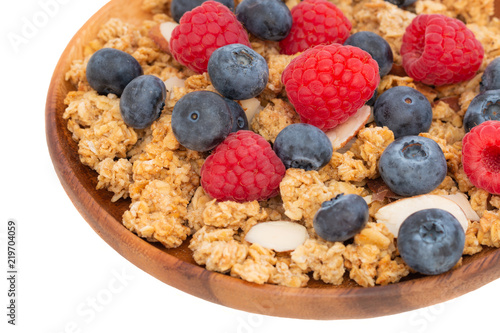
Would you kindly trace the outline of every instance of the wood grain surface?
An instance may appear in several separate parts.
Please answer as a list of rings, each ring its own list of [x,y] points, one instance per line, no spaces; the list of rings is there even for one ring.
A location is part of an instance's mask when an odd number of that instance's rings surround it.
[[[396,284],[369,288],[361,288],[347,278],[342,286],[332,286],[311,279],[307,288],[293,288],[271,285],[259,285],[207,270],[195,264],[185,241],[180,248],[167,250],[160,245],[148,243],[126,229],[121,223],[122,214],[128,207],[130,200],[120,200],[116,203],[111,202],[112,195],[107,190],[96,190],[97,174],[79,161],[77,144],[73,141],[62,117],[65,107],[63,101],[68,91],[76,89],[63,79],[72,59],[83,59],[83,46],[95,37],[101,25],[112,17],[118,17],[127,22],[137,23],[150,16],[139,9],[143,0],[112,0],[90,19],[76,34],[63,53],[54,72],[47,98],[46,111],[46,137],[53,164],[62,185],[75,206],[84,218],[100,237],[119,253],[135,265],[165,283],[185,292],[209,301],[236,309],[273,316],[312,319],[333,319],[366,318],[393,314],[428,306],[454,298],[476,289],[500,277],[500,249],[486,249],[477,255],[465,257],[462,268],[437,276],[413,275]],[[500,0],[496,0],[498,9]]]

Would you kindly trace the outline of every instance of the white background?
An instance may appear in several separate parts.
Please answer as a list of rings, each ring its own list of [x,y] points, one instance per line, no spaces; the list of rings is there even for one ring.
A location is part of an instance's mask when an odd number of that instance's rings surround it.
[[[52,333],[73,332],[145,332],[155,330],[169,332],[180,330],[187,332],[310,332],[321,331],[406,333],[425,332],[454,332],[479,331],[498,326],[498,305],[500,297],[500,279],[454,300],[428,308],[391,316],[365,320],[327,321],[311,321],[277,318],[252,314],[227,308],[207,302],[170,287],[138,269],[118,254],[93,231],[78,213],[64,192],[53,169],[46,145],[44,123],[45,100],[52,73],[61,54],[73,35],[93,13],[105,4],[105,0],[61,0],[50,16],[43,14],[42,4],[57,0],[3,1],[0,9],[1,39],[1,106],[0,117],[2,153],[0,160],[0,331]],[[18,224],[18,309],[17,326],[7,325],[6,226],[8,219],[15,219]],[[14,46],[9,40],[14,34],[25,39],[21,45]],[[27,22],[36,23],[40,26],[29,34],[23,27]]]

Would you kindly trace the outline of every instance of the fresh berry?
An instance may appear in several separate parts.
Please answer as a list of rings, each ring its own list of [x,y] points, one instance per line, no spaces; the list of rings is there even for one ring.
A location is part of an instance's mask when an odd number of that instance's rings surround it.
[[[276,154],[282,161],[286,168],[299,168],[307,171],[314,170],[318,170],[327,164],[331,159],[333,152],[332,144],[324,132],[312,125],[302,123],[287,125],[277,136],[273,148]]]
[[[473,99],[469,105],[463,120],[466,132],[469,132],[473,127],[478,125],[486,121],[491,120],[500,120],[500,89],[496,90],[487,90],[479,94]]]
[[[236,15],[238,19],[250,33],[263,40],[280,41],[284,39],[288,34],[292,26],[292,16],[290,11],[282,0],[243,0],[236,8]]]
[[[325,44],[338,43],[342,44],[349,36],[352,25],[340,10],[332,3],[326,0],[305,0],[292,8],[291,12],[293,20],[292,28],[286,38],[280,42],[281,53],[290,55],[304,51],[310,47]]]
[[[190,11],[208,0],[172,0],[170,8],[171,14],[173,19],[177,22],[179,22],[181,18],[186,12]],[[234,10],[234,0],[212,0],[223,4],[227,7],[232,11]]]
[[[463,139],[462,156],[462,162],[465,173],[472,184],[492,194],[500,194],[500,121],[490,120],[472,128],[470,132],[465,135]]]
[[[431,125],[433,116],[431,104],[425,96],[417,90],[406,86],[397,86],[389,89],[380,95],[375,104],[373,109],[373,113],[376,124],[381,127],[386,126],[394,133],[395,138],[410,135],[417,135],[422,132],[427,132]]]
[[[230,9],[218,2],[212,1],[206,1],[201,5],[186,13],[182,17],[178,26],[173,30],[169,45],[173,57],[180,63],[198,73],[206,72],[208,61],[211,55],[216,49],[225,45],[239,43],[250,47],[250,45],[247,33]]]
[[[397,237],[397,244],[400,255],[406,264],[411,268],[420,273],[428,275],[437,275],[448,271],[454,267],[462,255],[465,243],[465,234],[463,228],[455,217],[450,213],[441,209],[432,208],[418,211],[407,217],[401,225]]]
[[[126,52],[117,49],[109,48],[103,48],[94,53],[88,61],[86,69],[86,77],[89,85],[101,95],[114,94],[120,97],[127,85],[135,78],[143,74],[143,69],[135,58]]]
[[[392,68],[393,64],[393,54],[392,50],[390,46],[386,40],[380,36],[372,32],[366,31],[360,31],[350,36],[344,43],[344,45],[349,45],[358,47],[367,52],[371,55],[374,60],[378,63],[379,67],[379,74],[381,77],[387,75]]]
[[[381,156],[379,163],[379,171],[383,180],[392,191],[397,194],[403,196],[412,196],[429,193],[442,183],[446,176],[447,172],[447,166],[445,157],[443,152],[436,142],[428,138],[417,136],[407,136],[397,139],[387,146]]]
[[[403,36],[401,49],[402,63],[407,74],[415,80],[425,84],[438,86],[456,83],[471,79],[475,75],[481,64],[484,56],[484,51],[482,45],[475,37],[472,31],[467,28],[464,23],[457,19],[438,14],[421,14],[416,17],[407,28]]]
[[[269,69],[266,60],[259,54],[247,46],[240,44],[231,44],[219,48],[212,53],[208,63],[208,73],[212,84],[217,91],[226,97],[235,100],[243,100],[255,97],[261,93],[265,88],[267,84],[269,76]]]
[[[480,84],[480,90],[481,92],[489,90],[496,90],[500,89],[500,56],[491,61],[490,63],[486,68],[482,76]]]
[[[337,44],[317,46],[307,50],[297,57],[293,59],[283,72],[282,78],[289,100],[294,106],[301,118],[302,122],[311,124],[325,131],[335,127],[344,122],[351,116],[371,98],[380,81],[377,63],[368,53],[356,47]]]
[[[143,75],[134,79],[126,86],[120,99],[120,112],[124,121],[127,125],[137,129],[144,129],[153,123],[160,115],[165,105],[165,100],[167,96],[167,91],[164,82],[156,76],[150,75]]]
[[[418,0],[384,0],[386,1],[397,6],[401,8],[406,7],[416,2]]]
[[[372,96],[365,104],[369,106],[374,106],[375,103],[378,97],[378,95],[377,90],[375,90]]]
[[[224,141],[231,131],[233,123],[230,108],[222,97],[214,92],[206,91],[194,91],[183,96],[175,105],[172,114],[172,129],[175,136],[181,145],[191,150],[202,152],[211,150]]]
[[[331,200],[322,203],[321,207],[316,213],[313,220],[313,226],[316,233],[322,238],[331,242],[343,242],[353,237],[365,227],[368,221],[369,215],[369,209],[367,203],[361,196],[354,194],[340,194]]]
[[[265,200],[275,196],[279,193],[279,185],[285,173],[285,168],[282,162],[276,155],[267,141],[259,135],[251,131],[242,130],[230,134],[205,161],[201,170],[201,184],[204,190],[211,196],[221,201],[229,200],[239,202],[258,200]]]
[[[248,119],[242,107],[235,101],[230,99],[224,98],[224,99],[228,106],[231,112],[232,118],[232,127],[231,132],[236,132],[240,130],[248,130],[249,128]]]

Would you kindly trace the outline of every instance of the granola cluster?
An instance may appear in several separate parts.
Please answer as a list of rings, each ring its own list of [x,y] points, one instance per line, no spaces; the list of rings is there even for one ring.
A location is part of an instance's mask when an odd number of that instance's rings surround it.
[[[66,109],[63,116],[78,148],[80,161],[97,172],[97,189],[106,189],[113,193],[112,202],[122,199],[130,200],[129,209],[123,213],[123,226],[151,242],[159,242],[167,248],[177,247],[187,241],[195,261],[209,270],[226,274],[259,284],[268,283],[294,287],[306,287],[310,278],[338,286],[350,279],[364,287],[396,283],[412,272],[398,254],[394,235],[373,217],[378,209],[398,199],[380,180],[377,167],[382,152],[394,139],[393,132],[370,121],[343,149],[333,153],[331,161],[319,171],[288,169],[280,185],[280,195],[264,202],[219,202],[208,195],[200,185],[200,169],[208,154],[191,151],[181,146],[174,136],[171,125],[171,113],[176,102],[187,93],[200,90],[215,91],[207,74],[196,75],[159,48],[148,34],[152,27],[173,19],[168,16],[171,0],[143,0],[143,10],[150,12],[153,17],[136,27],[114,18],[103,25],[96,38],[84,47],[84,59],[74,60],[65,79],[76,87],[65,98]],[[464,135],[463,117],[471,100],[478,94],[482,71],[491,60],[500,55],[500,20],[493,18],[493,0],[420,0],[405,11],[383,0],[329,0],[340,8],[353,24],[352,33],[369,29],[385,38],[393,49],[395,65],[391,73],[383,77],[378,88],[378,95],[395,86],[409,86],[422,92],[433,105],[433,120],[429,132],[420,134],[437,142],[444,152],[449,172],[443,183],[431,194],[446,195],[464,193],[480,219],[469,222],[463,255],[472,255],[487,247],[500,247],[500,197],[475,188],[466,177],[461,162],[461,142]],[[471,81],[435,88],[423,85],[401,74],[401,58],[399,51],[404,30],[416,15],[424,13],[438,13],[463,20],[485,47],[485,58],[480,72]],[[145,74],[155,75],[165,81],[172,80],[178,83],[170,87],[163,115],[147,129],[135,130],[124,124],[119,111],[119,99],[116,95],[101,96],[90,87],[85,76],[87,62],[94,52],[107,46],[130,53],[142,65]],[[280,131],[288,125],[300,122],[300,118],[288,101],[281,80],[282,71],[295,56],[280,55],[277,42],[265,42],[251,37],[251,46],[267,60],[269,67],[269,81],[265,90],[258,98],[241,104],[248,111],[251,104],[256,114],[250,120],[250,128],[272,143]],[[349,244],[326,242],[314,233],[313,218],[321,204],[342,193],[363,196],[369,206],[370,222]],[[309,239],[291,252],[278,252],[245,241],[245,235],[255,224],[267,221],[291,221],[307,227]],[[287,7],[293,8],[300,0],[286,0]]]
[[[394,236],[389,232],[384,224],[378,223],[369,223],[365,229],[355,236],[353,244],[347,245],[344,255],[345,259],[345,264],[350,270],[349,277],[362,286],[374,286],[375,284],[386,285],[390,283],[398,282],[402,278],[410,273],[410,269],[397,254],[397,250],[394,241]]]

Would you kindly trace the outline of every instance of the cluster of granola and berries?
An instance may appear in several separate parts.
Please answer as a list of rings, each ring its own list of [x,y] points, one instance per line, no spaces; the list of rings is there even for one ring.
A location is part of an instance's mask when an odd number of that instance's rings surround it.
[[[337,285],[343,283],[347,275],[361,286],[394,283],[411,273],[438,274],[461,265],[462,255],[473,255],[486,246],[500,247],[500,127],[500,57],[500,21],[493,17],[493,0],[421,0],[397,2],[378,0],[276,0],[206,1],[144,0],[143,9],[154,14],[138,28],[112,18],[85,49],[85,59],[75,61],[65,77],[78,88],[67,96],[64,116],[77,144],[81,162],[98,172],[98,186],[114,193],[112,201],[130,197],[130,206],[123,216],[123,224],[141,237],[173,249],[188,240],[195,261],[206,268],[253,282],[305,287],[310,278]]]

